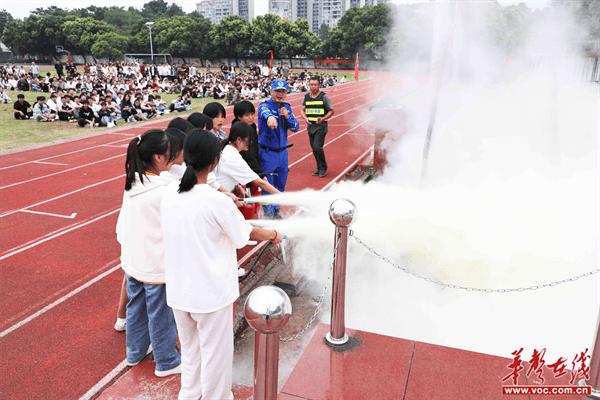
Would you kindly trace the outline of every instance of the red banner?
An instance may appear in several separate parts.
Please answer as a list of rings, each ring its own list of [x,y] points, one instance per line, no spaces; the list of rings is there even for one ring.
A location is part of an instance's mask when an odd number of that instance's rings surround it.
[[[359,79],[359,57],[358,53],[356,53],[355,68],[355,81],[358,81]]]

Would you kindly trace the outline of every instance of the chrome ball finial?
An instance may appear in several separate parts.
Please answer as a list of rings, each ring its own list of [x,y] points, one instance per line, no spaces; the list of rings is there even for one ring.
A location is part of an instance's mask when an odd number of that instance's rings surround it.
[[[291,301],[288,296],[281,288],[274,286],[262,286],[253,290],[246,299],[244,307],[244,316],[251,328],[261,333],[270,334],[279,332],[287,323],[291,315],[292,309]]]
[[[347,227],[351,225],[356,215],[356,208],[355,204],[351,201],[347,199],[336,199],[330,206],[329,211],[329,216],[332,223],[339,227]]]

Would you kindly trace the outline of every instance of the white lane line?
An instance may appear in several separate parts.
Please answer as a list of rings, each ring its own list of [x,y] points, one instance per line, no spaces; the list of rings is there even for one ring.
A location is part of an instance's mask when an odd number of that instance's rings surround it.
[[[118,154],[120,155],[113,156],[96,161],[85,164],[79,165],[79,166],[67,169],[53,173],[42,176],[40,176],[26,180],[14,183],[0,187],[0,190],[12,187],[31,182],[53,176],[83,168],[100,163],[114,159],[125,156],[125,154]]]
[[[340,114],[334,114],[334,116],[329,120],[331,121],[337,117],[339,117],[355,110],[358,108],[364,107],[374,103],[376,102],[370,102],[372,103],[363,104],[353,107],[345,111]],[[300,130],[289,135],[288,136],[288,140],[293,137],[307,130],[307,128],[304,128]],[[356,97],[341,102],[336,104],[336,106],[350,101],[356,100]]]
[[[374,145],[372,145],[364,152],[357,158],[345,169],[342,172],[326,185],[324,186],[322,190],[324,191],[328,189],[336,183],[362,160],[371,152],[373,151],[374,147]]]
[[[68,225],[62,226],[59,228],[32,239],[26,242],[20,244],[9,249],[4,250],[1,254],[5,254],[20,249],[33,243],[35,243],[41,240],[57,234],[91,220],[105,213],[107,211],[102,211],[101,213],[97,213],[77,222],[74,222]]]
[[[29,208],[49,202],[66,196],[95,186],[100,184],[120,178],[125,175],[120,175],[120,176],[103,181],[96,184],[89,185],[83,188],[46,200],[23,208],[25,209]],[[359,107],[355,107],[340,114],[334,115],[331,120],[331,121],[342,116],[343,115]],[[12,210],[0,214],[0,218],[13,214],[20,210]],[[305,128],[289,136],[290,137],[301,133],[307,129]],[[111,146],[107,144],[105,144],[100,146]],[[123,147],[127,147],[127,145],[123,145]],[[368,105],[373,103],[367,103]],[[114,146],[117,147],[122,147],[120,146]],[[346,126],[346,124],[343,125]]]
[[[20,209],[22,210],[17,210],[20,212],[49,216],[67,219],[73,219],[77,216],[76,212],[72,213],[69,215],[65,215],[52,213],[37,211],[30,210],[24,209]]]
[[[112,144],[121,142],[130,139],[128,138],[123,138],[110,142],[96,145],[80,149],[75,150],[68,152],[51,156],[46,157],[36,160],[28,161],[20,163],[2,167],[0,167],[0,170],[3,170],[13,168],[32,163],[37,161],[37,162],[73,154],[84,151],[98,148],[107,144]],[[76,143],[76,139],[75,141],[67,143]],[[47,146],[42,148],[52,147],[51,146]],[[86,138],[82,139],[79,140],[88,139]]]
[[[22,320],[13,325],[0,333],[0,338],[4,337],[14,331],[25,325],[33,320],[49,311],[102,279],[111,274],[120,268],[120,264],[115,266],[97,276],[80,286],[63,296]],[[109,265],[119,260],[116,259],[107,264]]]
[[[338,136],[328,142],[325,143],[323,147],[325,147],[334,142],[347,135],[352,131],[358,128],[368,122],[371,118],[366,119],[366,120],[350,129],[347,130]],[[289,163],[289,168],[301,162],[307,158],[313,156],[312,151],[304,156],[290,164]]]
[[[65,295],[26,318],[22,320],[0,333],[0,337],[3,337],[57,306],[100,280],[116,271],[120,268],[120,264],[118,264]],[[372,146],[364,152],[351,164],[335,178],[319,191],[325,191],[340,179],[352,168],[365,157],[368,153],[372,151],[373,147]],[[238,263],[241,266],[267,243],[267,241],[263,241],[240,259]],[[99,384],[104,381],[101,380],[94,388],[90,389],[86,395]],[[107,264],[111,264],[116,261],[116,259]]]
[[[107,276],[111,274],[120,268],[119,264],[82,285],[73,291],[28,317],[0,333],[0,337],[3,337],[26,324],[36,318],[65,301]],[[80,400],[88,400],[92,398],[102,390],[125,370],[127,366],[126,359],[122,361],[83,395],[80,398]],[[363,153],[348,167],[328,184],[320,190],[324,191],[332,185],[361,160],[372,150],[372,146],[368,150]],[[240,266],[264,246],[268,242],[264,241],[250,251],[239,260],[238,265]]]
[[[78,400],[88,400],[93,398],[97,394],[101,391],[124,371],[127,367],[127,360],[125,359],[122,361],[99,381],[83,395]]]
[[[97,148],[109,144],[113,144],[127,140],[130,138],[124,138],[112,142],[86,147],[68,152],[50,156],[42,158],[37,160],[33,160],[2,167],[0,167],[0,170],[3,170],[17,167],[31,163],[35,161],[41,161],[64,156]],[[330,95],[334,95],[333,93],[337,92],[336,96],[346,95],[358,91],[353,88],[340,94],[342,89],[359,84],[366,81],[362,81],[360,82],[350,82],[340,85],[328,90],[328,92],[334,92]],[[123,130],[134,129],[143,129],[144,126],[134,125]],[[298,93],[293,93],[288,96],[293,97],[306,94],[303,92]],[[108,132],[97,135],[99,136],[116,134],[119,132]],[[73,143],[79,140],[85,140],[89,138],[83,138],[68,142],[69,143]],[[234,106],[228,106],[225,110],[231,110]],[[133,136],[136,134],[127,134]],[[155,122],[162,122],[160,121],[152,121]]]
[[[69,164],[61,163],[52,162],[42,161],[33,161],[33,163],[40,164],[55,165],[62,166],[66,166]]]
[[[59,232],[42,239],[35,241],[28,245],[9,252],[4,254],[0,257],[0,261],[4,260],[10,257],[32,248],[44,243],[55,238],[83,227],[105,218],[116,213],[120,211],[120,207],[115,209],[101,215],[88,221],[78,224],[74,225],[68,229]]]
[[[0,218],[8,216],[18,212],[22,210],[31,208],[51,202],[79,192],[81,192],[100,185],[109,182],[122,178],[126,175],[123,174],[118,176],[111,178],[92,184],[83,187],[60,195],[56,196],[52,198],[35,203],[27,206],[20,209],[16,209],[10,210],[0,214]]]
[[[120,148],[126,148],[130,145],[128,144],[123,144],[121,145],[103,145],[103,147]]]
[[[4,331],[0,333],[0,337],[3,337],[24,325],[80,292],[105,277],[111,274],[120,268],[120,264],[108,270],[78,288],[35,313]],[[88,400],[94,397],[127,368],[126,359],[122,361],[83,395],[80,398],[80,400]],[[238,265],[241,265],[262,247],[266,244],[266,240],[254,248],[239,261]],[[66,196],[73,193],[116,179],[120,178],[124,175],[119,176],[96,184],[90,185],[72,192],[57,197],[57,198]],[[46,202],[56,199],[56,198],[43,201]],[[342,174],[334,179],[341,178]],[[328,186],[320,190],[325,190]],[[330,184],[335,183],[333,180]],[[358,159],[355,164],[359,161]]]

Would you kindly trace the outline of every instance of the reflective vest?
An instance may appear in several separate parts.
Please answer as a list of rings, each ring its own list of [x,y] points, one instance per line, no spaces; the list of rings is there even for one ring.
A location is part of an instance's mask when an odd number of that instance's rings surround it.
[[[323,99],[325,95],[324,91],[319,94],[315,99],[311,97],[310,93],[305,95],[304,101],[305,113],[309,121],[315,123],[317,122],[318,118],[322,117],[326,114],[326,110],[325,103]]]

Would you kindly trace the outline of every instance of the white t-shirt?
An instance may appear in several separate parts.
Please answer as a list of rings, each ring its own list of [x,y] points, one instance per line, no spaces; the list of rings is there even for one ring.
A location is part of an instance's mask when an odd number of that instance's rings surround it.
[[[217,182],[230,192],[238,184],[245,185],[259,178],[259,176],[250,168],[237,149],[230,145],[227,145],[223,150],[217,167],[215,171],[217,178]]]
[[[211,313],[231,304],[239,297],[236,249],[244,247],[249,239],[252,227],[243,217],[230,198],[205,184],[195,185],[189,192],[177,193],[178,183],[168,186],[162,202],[161,209],[161,222],[165,252],[167,303],[171,308],[193,313]]]
[[[180,180],[183,176],[187,167],[186,166],[185,162],[180,165],[176,164],[172,165],[168,172],[172,175],[174,179]],[[216,175],[212,172],[209,172],[207,178],[207,184],[215,189],[219,189],[220,185],[217,181]]]

